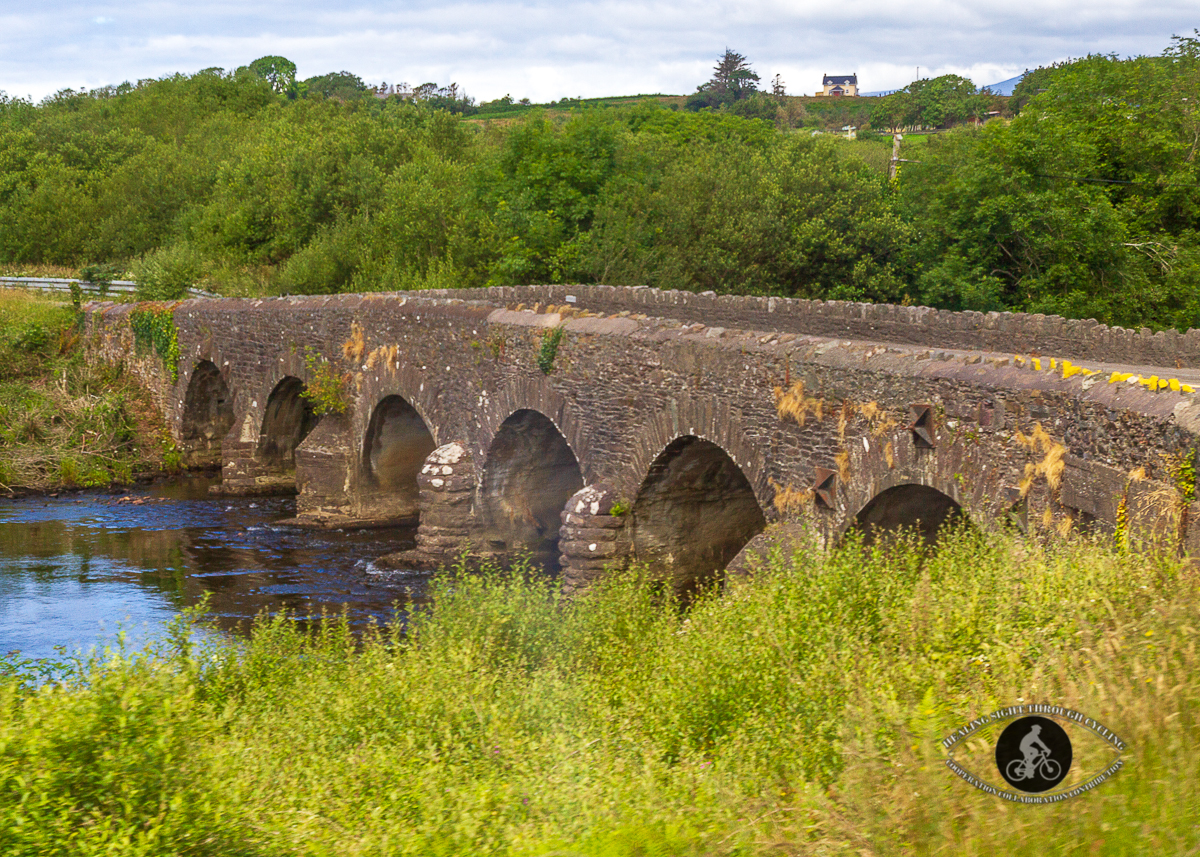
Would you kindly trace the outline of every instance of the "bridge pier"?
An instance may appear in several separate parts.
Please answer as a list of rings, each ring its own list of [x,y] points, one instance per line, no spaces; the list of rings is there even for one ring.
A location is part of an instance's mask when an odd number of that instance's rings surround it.
[[[302,519],[320,519],[335,516],[352,516],[351,482],[350,478],[354,456],[352,451],[355,446],[349,420],[343,415],[326,415],[294,451],[297,516]]]
[[[222,442],[222,475],[220,485],[209,489],[215,493],[250,496],[257,495],[292,494],[296,492],[294,472],[282,472],[273,463],[263,460],[258,454],[258,442],[227,438]]]
[[[476,484],[476,472],[470,452],[463,443],[453,442],[439,447],[428,455],[418,476],[420,517],[413,559],[421,566],[436,566],[452,562],[466,549],[473,532],[472,500]]]
[[[562,586],[567,594],[584,589],[598,581],[609,568],[621,566],[628,562],[632,549],[626,527],[628,510],[619,508],[617,495],[612,487],[603,482],[584,488],[572,495],[561,515],[562,523],[559,542]]]

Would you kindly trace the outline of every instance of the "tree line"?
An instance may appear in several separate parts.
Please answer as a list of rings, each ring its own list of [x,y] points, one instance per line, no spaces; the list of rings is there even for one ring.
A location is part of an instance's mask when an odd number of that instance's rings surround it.
[[[1161,56],[1126,59],[1097,55],[1042,70],[1012,121],[959,127],[902,149],[905,162],[889,182],[890,141],[832,139],[730,108],[759,98],[744,57],[735,54],[724,87],[702,87],[697,95],[733,98],[676,111],[652,99],[610,108],[576,107],[490,122],[435,99],[463,97],[459,91],[420,98],[336,97],[347,73],[310,79],[301,93],[285,64],[226,72],[217,69],[91,92],[62,92],[37,104],[0,96],[0,263],[112,264],[137,276],[149,295],[169,297],[191,282],[230,294],[311,293],[551,282],[592,282],[739,293],[925,304],[958,309],[1008,309],[1095,317],[1125,326],[1200,327],[1200,169],[1196,155],[1200,131],[1200,39],[1178,36]],[[910,86],[908,90],[952,120],[956,87]]]

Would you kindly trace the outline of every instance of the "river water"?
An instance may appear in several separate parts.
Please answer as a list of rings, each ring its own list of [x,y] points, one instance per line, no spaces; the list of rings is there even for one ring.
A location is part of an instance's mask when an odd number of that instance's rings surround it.
[[[245,634],[253,618],[263,610],[274,614],[284,609],[301,624],[347,609],[353,625],[403,618],[409,605],[425,603],[430,574],[417,572],[374,575],[369,564],[373,558],[411,546],[413,533],[393,530],[303,531],[278,525],[295,514],[293,498],[240,498],[210,496],[206,478],[190,478],[172,483],[135,489],[124,494],[88,492],[0,501],[0,655],[19,649],[22,658],[55,657],[57,645],[74,652],[112,644],[121,630],[134,647],[159,633],[180,609],[195,604],[208,592],[212,615],[220,629]]]

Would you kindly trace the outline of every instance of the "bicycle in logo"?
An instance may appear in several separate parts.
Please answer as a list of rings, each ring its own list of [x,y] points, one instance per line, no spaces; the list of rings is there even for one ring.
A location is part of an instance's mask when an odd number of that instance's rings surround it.
[[[1011,760],[1005,770],[1008,779],[1013,782],[1040,777],[1046,780],[1056,780],[1060,774],[1061,768],[1058,762],[1051,758],[1048,753],[1041,751],[1033,758],[1028,760],[1019,758]]]

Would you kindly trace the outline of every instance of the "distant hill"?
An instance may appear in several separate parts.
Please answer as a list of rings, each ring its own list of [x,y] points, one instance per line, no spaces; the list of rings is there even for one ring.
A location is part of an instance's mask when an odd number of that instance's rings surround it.
[[[1011,96],[1015,87],[1026,74],[1022,74],[997,83],[991,84],[986,87],[993,93],[997,95]]]

